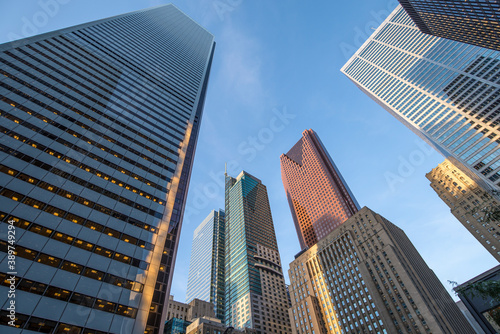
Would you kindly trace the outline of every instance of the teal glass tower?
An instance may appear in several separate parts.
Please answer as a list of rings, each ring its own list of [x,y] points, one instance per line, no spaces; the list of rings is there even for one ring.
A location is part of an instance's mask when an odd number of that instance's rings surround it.
[[[422,33],[402,7],[398,6],[344,66],[341,71],[364,92],[415,133],[480,183],[485,183],[494,189],[500,189],[500,52]]]
[[[252,328],[263,334],[272,333],[286,334],[291,332],[288,310],[290,303],[285,284],[266,187],[260,180],[243,170],[236,178],[225,175],[225,211],[226,215],[225,272],[225,319],[226,325],[236,328]]]
[[[15,331],[37,331],[51,333],[163,333],[183,214],[215,45],[213,35],[172,5],[163,5],[72,27],[0,45],[0,280],[0,333],[14,330],[5,323],[9,288],[7,265],[7,228],[12,224],[16,229],[16,265],[15,269],[16,307]]]
[[[201,224],[194,230],[192,245],[187,288],[186,297],[186,303],[190,303],[195,298],[213,303],[215,307],[215,313],[218,319],[224,320],[224,281],[225,277],[224,273],[225,269],[225,215],[223,210],[219,209],[218,211],[213,210]]]

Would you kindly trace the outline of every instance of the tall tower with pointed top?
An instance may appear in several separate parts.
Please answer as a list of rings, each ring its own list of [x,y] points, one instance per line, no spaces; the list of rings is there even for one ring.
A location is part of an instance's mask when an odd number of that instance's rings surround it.
[[[285,154],[280,156],[281,168],[281,174],[290,208],[297,232],[301,248],[311,247],[359,210],[359,205],[316,133],[311,129],[303,131],[302,138]]]

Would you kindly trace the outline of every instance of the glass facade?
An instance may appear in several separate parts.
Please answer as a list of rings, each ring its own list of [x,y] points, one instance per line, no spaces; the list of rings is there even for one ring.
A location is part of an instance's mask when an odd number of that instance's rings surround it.
[[[290,302],[286,290],[269,202],[266,188],[259,179],[243,171],[236,178],[226,175],[225,198],[226,229],[225,250],[225,325],[237,328],[251,328],[256,329],[258,333],[290,333],[291,329],[287,311]]]
[[[191,322],[181,319],[177,318],[173,318],[169,320],[168,320],[165,325],[164,334],[185,334],[186,332],[187,327],[191,324]]]
[[[8,303],[7,238],[8,225],[14,225],[16,230],[16,327],[38,331],[44,318],[45,331],[68,332],[159,333],[163,328],[185,201],[215,44],[212,35],[171,4],[138,11],[0,45],[0,117],[0,211],[1,225],[0,303],[4,311]]]
[[[190,303],[195,298],[213,303],[215,306],[215,311],[217,318],[224,320],[224,281],[225,259],[224,255],[225,249],[225,216],[223,210],[214,211],[194,230],[190,262],[186,299],[186,303]]]
[[[461,42],[488,48],[500,51],[500,0],[495,0],[398,0],[422,32],[440,37],[447,38]]]
[[[312,129],[303,131],[302,138],[293,146],[290,151],[280,156],[281,176],[299,239],[301,249],[312,246],[332,231],[359,210],[359,205],[350,190],[316,133]]]
[[[495,51],[425,34],[420,31],[402,7],[398,6],[346,64],[341,71],[346,75],[363,91],[409,128],[455,164],[465,166],[477,179],[481,179],[495,189],[499,189],[500,177],[500,107],[500,53]]]

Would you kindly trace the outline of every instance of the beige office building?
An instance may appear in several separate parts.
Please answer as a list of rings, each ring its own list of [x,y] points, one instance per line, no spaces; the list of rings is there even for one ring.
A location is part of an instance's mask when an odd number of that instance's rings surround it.
[[[174,296],[170,295],[169,300],[166,321],[167,321],[173,318],[176,318],[188,321],[193,321],[197,318],[206,316],[207,317],[215,318],[215,313],[214,304],[209,302],[197,299],[194,299],[188,304],[180,302],[174,300]]]
[[[447,333],[468,334],[474,332],[439,280],[421,257],[403,231],[383,217],[364,207],[315,245],[299,254],[291,264],[289,272],[292,307],[289,312],[294,334],[351,333]]]
[[[439,196],[450,208],[452,213],[462,224],[490,253],[498,261],[500,261],[500,222],[490,214],[500,210],[499,201],[494,195],[487,191],[448,160],[444,161],[425,176],[431,181],[431,186]]]

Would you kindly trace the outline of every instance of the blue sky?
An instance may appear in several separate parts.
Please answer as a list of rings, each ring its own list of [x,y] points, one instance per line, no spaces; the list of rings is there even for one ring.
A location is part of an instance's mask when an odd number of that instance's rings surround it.
[[[397,5],[395,0],[326,1],[202,0],[172,1],[179,8],[214,34],[217,43],[193,171],[171,292],[177,300],[184,302],[193,232],[211,210],[224,206],[223,174],[225,161],[229,163],[229,171],[234,177],[243,169],[261,179],[267,187],[284,271],[300,249],[280,176],[279,156],[288,151],[301,136],[303,130],[311,128],[317,132],[361,206],[368,206],[403,229],[449,291],[448,280],[463,282],[498,264],[450,213],[449,209],[432,190],[424,175],[445,159],[433,151],[410,131],[364,94],[339,71],[350,56]],[[85,0],[50,0],[24,1],[3,1],[0,7],[4,14],[0,26],[0,44],[16,37],[25,37],[168,2],[137,0],[107,1]],[[398,177],[394,182],[388,181],[389,174]]]

